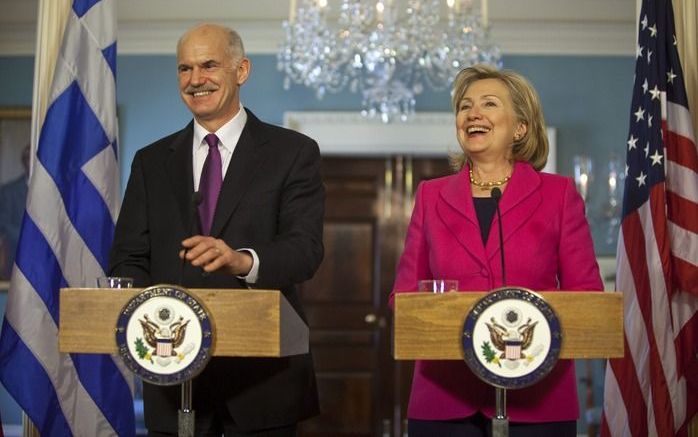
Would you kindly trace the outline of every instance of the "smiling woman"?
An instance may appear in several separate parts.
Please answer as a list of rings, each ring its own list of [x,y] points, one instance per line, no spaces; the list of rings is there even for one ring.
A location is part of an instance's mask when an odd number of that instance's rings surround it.
[[[540,291],[565,290],[603,290],[582,200],[571,179],[541,171],[547,160],[548,144],[540,102],[535,90],[524,77],[515,72],[479,65],[462,70],[454,82],[453,105],[456,118],[456,136],[462,151],[453,161],[457,174],[421,182],[417,188],[413,210],[391,295],[418,290],[418,281],[439,278],[458,279],[460,290],[489,290],[512,284]],[[415,364],[408,414],[408,435],[433,437],[455,435],[488,436],[487,425],[495,410],[490,388],[461,362],[418,360]],[[511,427],[520,435],[553,436],[575,436],[579,408],[576,397],[574,365],[570,360],[559,360],[546,379],[535,386],[516,390],[507,401]],[[499,228],[499,237],[491,230]],[[505,244],[507,271],[504,262]]]

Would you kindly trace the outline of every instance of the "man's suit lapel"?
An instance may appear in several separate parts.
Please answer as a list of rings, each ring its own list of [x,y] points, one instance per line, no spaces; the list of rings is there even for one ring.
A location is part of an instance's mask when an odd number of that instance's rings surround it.
[[[479,264],[485,265],[485,249],[482,241],[479,224],[474,208],[474,204],[470,195],[470,185],[467,165],[442,188],[436,207],[438,215],[457,240],[473,257]]]
[[[503,236],[505,244],[517,230],[521,228],[534,214],[540,205],[542,198],[540,191],[541,180],[539,175],[529,164],[521,163],[516,163],[512,177],[500,200],[500,209],[502,218]],[[500,244],[498,230],[498,218],[495,213],[486,247],[488,258],[492,258],[499,254]]]
[[[193,187],[192,153],[193,133],[193,122],[190,122],[188,126],[177,135],[170,146],[170,154],[167,158],[165,164],[166,172],[170,181],[170,185],[177,203],[184,229],[185,234],[193,233],[198,233],[198,230],[193,229],[192,219],[194,206],[192,201]]]
[[[217,237],[221,232],[235,210],[243,196],[252,182],[263,159],[262,148],[267,141],[263,134],[264,132],[262,123],[247,109],[248,119],[236,146],[223,182],[210,234]]]

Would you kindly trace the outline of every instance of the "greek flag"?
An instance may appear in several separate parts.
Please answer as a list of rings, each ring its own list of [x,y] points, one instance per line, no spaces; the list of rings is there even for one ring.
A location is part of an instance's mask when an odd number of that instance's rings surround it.
[[[35,109],[34,123],[40,125],[38,139],[33,150],[26,211],[24,216],[0,339],[0,380],[43,436],[134,436],[135,432],[131,378],[111,356],[99,355],[59,354],[58,349],[59,287],[95,287],[95,278],[104,274],[119,206],[116,100],[115,93],[116,51],[116,0],[73,0],[70,11],[56,11],[60,2],[41,1],[39,26],[43,26],[41,9],[51,10],[50,16],[62,16],[65,23],[57,34],[62,35],[62,43],[54,54],[55,64],[46,101],[46,112],[42,122]],[[37,48],[39,58],[42,42],[49,45],[58,40],[42,37],[40,29]]]

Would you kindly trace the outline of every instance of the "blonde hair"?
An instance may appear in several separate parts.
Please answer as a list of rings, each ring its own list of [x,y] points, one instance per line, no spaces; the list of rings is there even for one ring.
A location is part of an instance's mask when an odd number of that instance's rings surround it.
[[[484,79],[495,79],[501,81],[509,91],[513,104],[514,113],[519,122],[527,126],[526,132],[523,137],[513,143],[512,153],[514,160],[529,162],[536,170],[540,170],[546,165],[549,148],[544,118],[539,96],[528,80],[520,74],[510,70],[497,70],[489,65],[479,64],[461,70],[454,81],[452,91],[452,103],[453,111],[457,114],[460,102],[470,86],[476,81]],[[456,170],[460,170],[468,158],[464,153],[457,153],[450,157],[451,166]]]

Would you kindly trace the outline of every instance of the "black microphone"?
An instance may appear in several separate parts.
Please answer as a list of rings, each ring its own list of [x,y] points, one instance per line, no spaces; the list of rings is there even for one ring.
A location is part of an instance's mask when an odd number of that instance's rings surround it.
[[[193,191],[191,200],[192,204],[191,229],[191,233],[198,233],[199,226],[199,222],[198,207],[201,203],[203,199],[202,194],[198,191]]]
[[[198,207],[202,201],[202,194],[198,191],[194,191],[192,195],[191,202],[190,229],[189,236],[196,234],[200,228],[199,223]],[[188,249],[184,249],[183,257],[182,258],[180,268],[180,272],[179,285],[182,285],[185,265],[186,261],[186,256]]]
[[[491,196],[495,201],[498,220],[498,228],[500,244],[501,265],[502,271],[502,278],[503,282],[502,286],[506,286],[507,282],[506,278],[505,261],[504,249],[503,232],[501,214],[499,204],[502,194],[501,190],[497,187],[494,187],[491,191]]]

